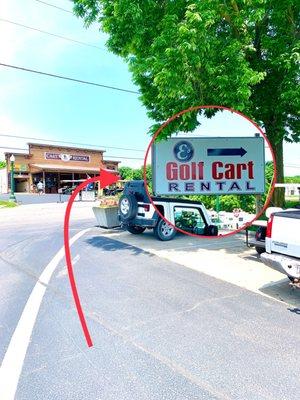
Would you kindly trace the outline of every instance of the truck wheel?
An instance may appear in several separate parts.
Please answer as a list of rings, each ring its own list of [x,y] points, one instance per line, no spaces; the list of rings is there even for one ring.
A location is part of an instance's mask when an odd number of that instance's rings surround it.
[[[134,196],[130,194],[126,195],[124,195],[120,197],[119,204],[119,213],[122,221],[127,221],[132,219],[136,216],[138,208],[138,205],[136,200]]]
[[[144,232],[146,228],[138,226],[136,226],[130,225],[126,227],[127,231],[133,234],[140,234]]]
[[[154,234],[156,237],[158,239],[162,241],[168,241],[173,239],[177,232],[176,232],[175,228],[174,228],[163,220],[160,217],[154,229]]]
[[[265,252],[265,248],[257,246],[255,246],[255,249],[256,251],[259,255]]]

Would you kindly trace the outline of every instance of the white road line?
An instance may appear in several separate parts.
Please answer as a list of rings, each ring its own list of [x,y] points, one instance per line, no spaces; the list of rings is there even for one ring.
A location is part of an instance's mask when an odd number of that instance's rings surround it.
[[[44,269],[33,289],[28,299],[9,344],[0,368],[0,396],[1,400],[12,400],[14,399],[27,350],[38,313],[48,284],[55,269],[59,263],[65,256],[64,247],[62,247]],[[79,232],[70,239],[70,246],[91,229],[89,228]]]
[[[58,272],[57,277],[60,278],[66,276],[68,274],[67,265],[64,265],[60,271]],[[80,255],[78,254],[73,258],[72,256],[72,262],[73,268],[74,266],[80,259]]]

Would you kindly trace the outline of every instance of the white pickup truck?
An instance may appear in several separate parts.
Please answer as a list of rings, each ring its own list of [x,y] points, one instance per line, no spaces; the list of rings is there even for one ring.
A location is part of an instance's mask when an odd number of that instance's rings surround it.
[[[265,246],[266,252],[261,254],[261,260],[267,265],[286,274],[291,281],[293,286],[300,288],[300,208],[299,210],[281,211],[273,213],[268,220],[265,241]]]

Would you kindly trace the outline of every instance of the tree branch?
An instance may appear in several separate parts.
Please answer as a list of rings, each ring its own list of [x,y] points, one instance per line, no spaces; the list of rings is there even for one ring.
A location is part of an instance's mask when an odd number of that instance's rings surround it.
[[[232,7],[237,14],[239,14],[239,9],[237,4],[235,0],[231,0],[231,3]]]

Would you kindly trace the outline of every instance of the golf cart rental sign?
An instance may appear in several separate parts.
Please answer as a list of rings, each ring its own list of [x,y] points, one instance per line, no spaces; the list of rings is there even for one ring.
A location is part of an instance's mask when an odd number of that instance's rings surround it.
[[[265,192],[265,172],[264,139],[260,137],[253,137],[209,138],[173,138],[153,144],[152,150],[153,190],[158,195],[185,194],[259,194]]]

